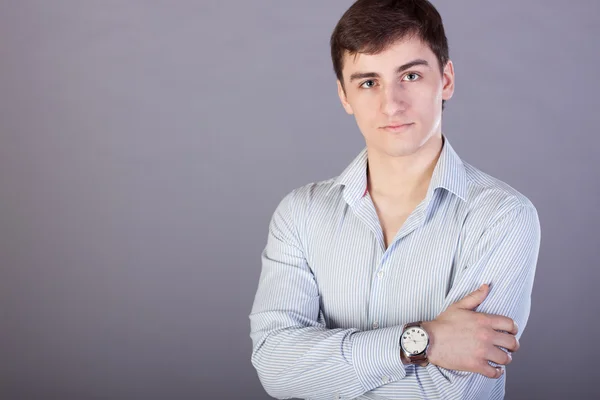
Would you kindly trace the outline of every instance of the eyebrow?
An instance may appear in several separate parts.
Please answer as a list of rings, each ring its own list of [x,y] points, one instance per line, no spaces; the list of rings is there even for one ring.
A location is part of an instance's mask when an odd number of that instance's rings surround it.
[[[421,65],[424,66],[429,67],[429,63],[425,60],[421,59],[417,59],[402,65],[396,69],[396,73],[399,74],[410,68]],[[358,79],[371,78],[377,78],[381,76],[377,73],[373,72],[360,73],[362,72],[353,73],[350,77],[350,82]]]

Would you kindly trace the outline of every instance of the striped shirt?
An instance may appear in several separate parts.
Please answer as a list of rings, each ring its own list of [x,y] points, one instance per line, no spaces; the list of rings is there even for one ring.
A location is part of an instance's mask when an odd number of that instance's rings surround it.
[[[363,150],[338,177],[297,188],[284,197],[275,210],[270,222],[267,243],[261,256],[262,268],[250,318],[253,347],[251,360],[267,393],[277,398],[334,399],[504,399],[506,372],[498,380],[469,372],[450,370],[431,364],[425,367],[402,364],[399,342],[404,323],[432,320],[448,307],[485,283],[490,284],[490,293],[475,311],[511,317],[519,326],[518,339],[522,335],[529,316],[531,295],[540,244],[540,226],[537,211],[529,199],[505,183],[486,174],[461,160],[443,134],[443,144],[425,198],[412,212],[387,248],[374,204],[367,190],[367,148]]]

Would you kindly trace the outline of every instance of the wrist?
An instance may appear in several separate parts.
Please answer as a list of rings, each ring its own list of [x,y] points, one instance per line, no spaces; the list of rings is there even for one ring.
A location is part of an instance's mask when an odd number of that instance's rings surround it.
[[[426,351],[427,357],[429,362],[436,365],[436,351],[437,351],[434,332],[435,328],[435,321],[422,321],[421,325],[422,325],[423,329],[427,332],[429,339],[429,345]]]

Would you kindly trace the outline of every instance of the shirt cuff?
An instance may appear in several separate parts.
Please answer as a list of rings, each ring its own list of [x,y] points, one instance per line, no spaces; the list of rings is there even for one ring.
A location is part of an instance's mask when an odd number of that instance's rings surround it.
[[[403,325],[373,330],[357,332],[352,335],[352,361],[358,377],[361,383],[367,391],[369,391],[388,383],[402,379],[406,376],[406,370],[401,358],[399,341],[403,332]]]

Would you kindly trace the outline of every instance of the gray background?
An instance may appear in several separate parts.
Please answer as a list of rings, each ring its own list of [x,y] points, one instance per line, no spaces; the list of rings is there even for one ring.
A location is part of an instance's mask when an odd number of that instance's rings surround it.
[[[0,15],[0,399],[268,399],[250,363],[249,314],[257,284],[270,215],[281,198],[293,188],[339,174],[364,145],[353,118],[345,114],[337,98],[328,45],[331,31],[351,0],[274,1],[1,0]],[[600,324],[597,319],[600,301],[597,233],[600,222],[599,101],[599,2],[595,0],[557,1],[511,1],[434,0],[444,19],[457,77],[455,94],[444,114],[444,132],[462,158],[523,192],[537,206],[542,226],[542,241],[530,320],[507,376],[507,399],[598,398]]]

